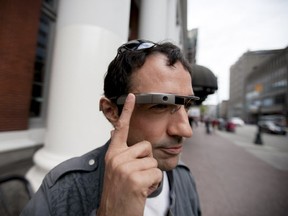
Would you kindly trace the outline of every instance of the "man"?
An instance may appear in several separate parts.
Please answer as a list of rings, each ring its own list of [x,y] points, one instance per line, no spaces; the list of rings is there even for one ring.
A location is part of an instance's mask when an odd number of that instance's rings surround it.
[[[111,139],[103,146],[80,157],[71,159],[54,168],[45,178],[40,188],[23,211],[22,215],[84,215],[133,216],[152,215],[196,216],[201,215],[198,197],[194,181],[188,168],[179,162],[184,138],[192,137],[192,130],[189,124],[187,112],[193,101],[198,98],[193,95],[190,67],[179,48],[170,43],[157,44],[147,40],[135,40],[127,43],[118,48],[118,53],[109,66],[104,82],[104,96],[100,100],[100,109],[115,128],[111,133]]]

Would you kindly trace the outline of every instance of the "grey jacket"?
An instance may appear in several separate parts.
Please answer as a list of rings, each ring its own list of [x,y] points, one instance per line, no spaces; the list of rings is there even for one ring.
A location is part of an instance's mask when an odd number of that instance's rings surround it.
[[[23,210],[20,216],[73,216],[96,215],[96,211],[99,206],[103,185],[103,180],[105,165],[104,159],[109,143],[80,157],[70,159],[60,164],[49,172],[44,179],[39,189]],[[188,168],[184,164],[179,164],[174,170],[167,172],[170,188],[170,204],[168,216],[200,216],[201,214],[198,196],[194,180]]]

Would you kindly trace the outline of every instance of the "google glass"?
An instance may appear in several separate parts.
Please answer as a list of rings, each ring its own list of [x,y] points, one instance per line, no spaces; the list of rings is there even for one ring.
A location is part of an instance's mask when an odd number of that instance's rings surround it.
[[[199,100],[200,98],[196,96],[193,95],[189,96],[184,96],[171,94],[161,93],[142,93],[138,94],[134,94],[136,98],[136,104],[156,104],[183,105],[186,107],[190,107],[193,103],[195,100]],[[116,99],[116,104],[119,105],[124,105],[127,95],[122,95]]]

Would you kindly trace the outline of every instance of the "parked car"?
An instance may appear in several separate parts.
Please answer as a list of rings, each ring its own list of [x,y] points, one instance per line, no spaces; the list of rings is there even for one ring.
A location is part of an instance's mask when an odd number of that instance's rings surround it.
[[[286,135],[287,131],[286,133],[286,129],[285,127],[278,124],[272,121],[260,121],[258,124],[263,132],[272,133],[270,134],[275,134]]]
[[[237,117],[232,117],[229,121],[236,125],[237,126],[244,126],[245,124],[243,120],[241,118]]]
[[[226,122],[226,126],[225,124],[226,131],[231,132],[235,132],[236,125],[231,121]]]
[[[277,124],[277,125],[286,126],[286,117],[283,115],[262,115],[264,116],[260,116],[259,121],[271,121]]]

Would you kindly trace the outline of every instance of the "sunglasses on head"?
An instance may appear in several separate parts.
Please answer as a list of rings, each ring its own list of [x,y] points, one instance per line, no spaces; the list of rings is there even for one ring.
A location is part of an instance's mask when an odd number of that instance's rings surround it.
[[[148,49],[153,47],[157,46],[157,44],[151,41],[139,39],[137,40],[133,40],[128,42],[124,44],[118,48],[118,54],[122,53],[126,51],[136,51]]]

